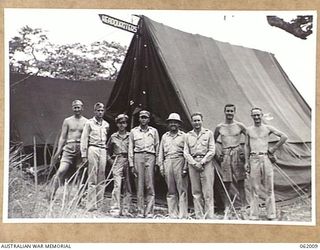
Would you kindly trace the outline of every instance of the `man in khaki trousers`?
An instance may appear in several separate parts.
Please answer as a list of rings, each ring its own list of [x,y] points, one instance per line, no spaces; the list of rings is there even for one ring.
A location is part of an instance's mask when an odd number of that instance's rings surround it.
[[[149,218],[153,218],[154,214],[155,195],[154,182],[154,175],[156,160],[158,156],[159,142],[159,138],[158,131],[154,128],[148,125],[150,120],[150,112],[143,110],[139,114],[139,119],[140,125],[132,129],[130,133],[129,140],[129,165],[133,173],[136,177],[135,178],[137,190],[137,199],[138,213],[137,217],[140,218],[146,217]],[[145,197],[146,199],[146,207],[145,204]]]
[[[81,141],[80,146],[81,150],[81,154],[83,162],[88,161],[88,194],[87,209],[90,211],[96,210],[99,204],[103,203],[104,196],[105,182],[105,172],[107,156],[106,146],[107,140],[107,135],[109,128],[109,124],[103,120],[104,111],[104,105],[99,102],[94,105],[94,117],[88,120],[85,125],[81,137]]]
[[[162,137],[159,150],[159,161],[158,159],[161,174],[165,177],[168,189],[167,197],[168,209],[169,217],[174,219],[177,218],[187,218],[188,214],[188,189],[187,166],[183,154],[185,138],[185,133],[179,129],[181,122],[179,114],[175,113],[171,113],[167,119],[169,131],[165,133]]]
[[[214,195],[213,191],[214,179],[214,168],[212,160],[215,153],[215,143],[213,133],[211,130],[202,127],[203,119],[203,115],[198,112],[191,115],[193,130],[189,131],[186,135],[184,150],[184,155],[188,163],[189,174],[191,183],[191,188],[193,199],[196,219],[214,219]]]

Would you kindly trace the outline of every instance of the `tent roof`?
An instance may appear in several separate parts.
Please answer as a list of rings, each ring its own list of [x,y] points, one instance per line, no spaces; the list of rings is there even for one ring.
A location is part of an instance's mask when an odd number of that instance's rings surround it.
[[[189,115],[196,111],[202,112],[205,118],[204,122],[207,127],[213,130],[217,124],[224,119],[223,108],[226,103],[234,103],[237,107],[237,119],[247,125],[253,124],[250,115],[251,107],[260,107],[267,116],[267,123],[276,127],[287,134],[291,142],[311,142],[311,110],[290,81],[273,54],[253,49],[233,45],[206,37],[183,32],[153,21],[147,17],[143,17],[144,23],[170,79],[173,86],[178,95],[184,109]]]
[[[23,142],[24,146],[33,145],[33,136],[36,136],[36,140],[37,144],[53,144],[61,129],[62,123],[65,118],[72,115],[71,102],[76,99],[81,99],[84,104],[83,116],[88,117],[93,117],[93,105],[99,101],[105,103],[109,96],[115,81],[75,81],[34,76],[29,76],[18,74],[10,74],[10,84],[12,85],[10,89],[10,140]]]

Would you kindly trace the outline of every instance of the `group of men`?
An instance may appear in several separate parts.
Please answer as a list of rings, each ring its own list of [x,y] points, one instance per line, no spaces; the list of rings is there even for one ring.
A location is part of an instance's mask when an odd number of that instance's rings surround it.
[[[88,161],[88,192],[86,206],[89,211],[96,210],[104,202],[104,193],[107,180],[105,170],[108,161],[111,165],[111,170],[114,184],[110,208],[111,214],[116,217],[132,215],[132,201],[133,191],[132,182],[135,183],[137,199],[137,218],[154,218],[155,190],[154,175],[157,168],[165,179],[168,189],[167,196],[168,214],[170,218],[188,219],[188,185],[190,180],[195,219],[214,219],[214,185],[215,175],[214,158],[216,151],[216,141],[220,138],[222,150],[220,156],[215,158],[220,162],[221,170],[219,174],[226,193],[224,200],[225,207],[233,206],[231,191],[232,183],[236,184],[239,191],[242,211],[246,208],[245,181],[247,175],[251,191],[250,210],[250,219],[259,220],[259,191],[262,182],[266,191],[266,204],[267,218],[271,220],[276,219],[276,212],[273,179],[273,168],[270,159],[274,159],[274,152],[287,140],[287,136],[273,127],[262,123],[263,114],[261,108],[252,108],[251,115],[254,125],[246,128],[242,123],[235,120],[236,107],[232,104],[228,104],[224,107],[225,121],[219,124],[214,131],[203,127],[203,115],[198,112],[191,115],[192,130],[185,134],[180,128],[182,122],[179,114],[171,113],[167,119],[168,131],[160,139],[157,129],[149,126],[151,116],[150,112],[143,110],[139,112],[139,126],[133,128],[127,132],[128,118],[127,114],[119,114],[115,119],[118,130],[107,139],[109,124],[103,120],[104,106],[101,102],[94,105],[94,117],[88,120],[81,115],[83,103],[76,99],[72,104],[74,115],[64,120],[58,147],[54,158],[57,159],[62,154],[59,168],[53,180],[51,199],[53,198],[59,185],[63,184],[66,173],[70,166],[78,163],[81,155],[83,165]],[[281,138],[271,148],[269,144],[269,137],[272,133]],[[245,147],[241,145],[241,137],[245,137]]]

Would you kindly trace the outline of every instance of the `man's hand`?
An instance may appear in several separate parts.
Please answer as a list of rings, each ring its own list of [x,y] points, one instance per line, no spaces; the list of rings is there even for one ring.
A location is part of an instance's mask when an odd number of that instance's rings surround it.
[[[268,149],[268,153],[273,154],[275,153],[276,149],[272,147],[271,147]]]
[[[52,160],[52,164],[55,164],[57,162],[60,157],[60,153],[57,153],[57,152],[53,155]]]
[[[188,174],[188,169],[187,168],[183,168],[182,171],[182,176],[183,178],[187,176]]]
[[[250,174],[251,170],[250,164],[249,163],[245,163],[245,166],[244,166],[247,173]]]
[[[220,163],[222,163],[224,158],[224,155],[222,154],[220,155],[219,155],[218,159]]]
[[[82,157],[82,163],[80,164],[86,164],[87,160],[88,161],[87,157]]]
[[[271,162],[272,163],[276,163],[277,159],[273,152],[275,152],[275,150],[272,150],[272,152],[269,148],[268,153],[268,157]]]
[[[198,162],[194,165],[195,169],[196,169],[201,172],[205,169],[204,168],[203,165],[199,162]]]
[[[160,166],[157,164],[155,164],[155,172],[160,172],[161,174],[160,170]]]
[[[130,170],[134,177],[137,178],[138,176],[138,174],[135,168],[133,167],[135,166],[130,166]]]
[[[113,159],[109,159],[108,162],[110,166],[113,166],[114,162],[114,160]]]
[[[161,176],[165,177],[165,171],[163,166],[160,166],[159,169]]]

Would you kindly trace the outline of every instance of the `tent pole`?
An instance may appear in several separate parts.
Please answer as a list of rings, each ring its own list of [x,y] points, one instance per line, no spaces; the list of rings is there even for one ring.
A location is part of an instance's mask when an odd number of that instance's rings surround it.
[[[227,197],[232,209],[235,214],[237,219],[239,220],[239,218],[234,206],[232,201],[224,184],[221,176],[218,170],[216,171],[220,181],[222,185]]]

